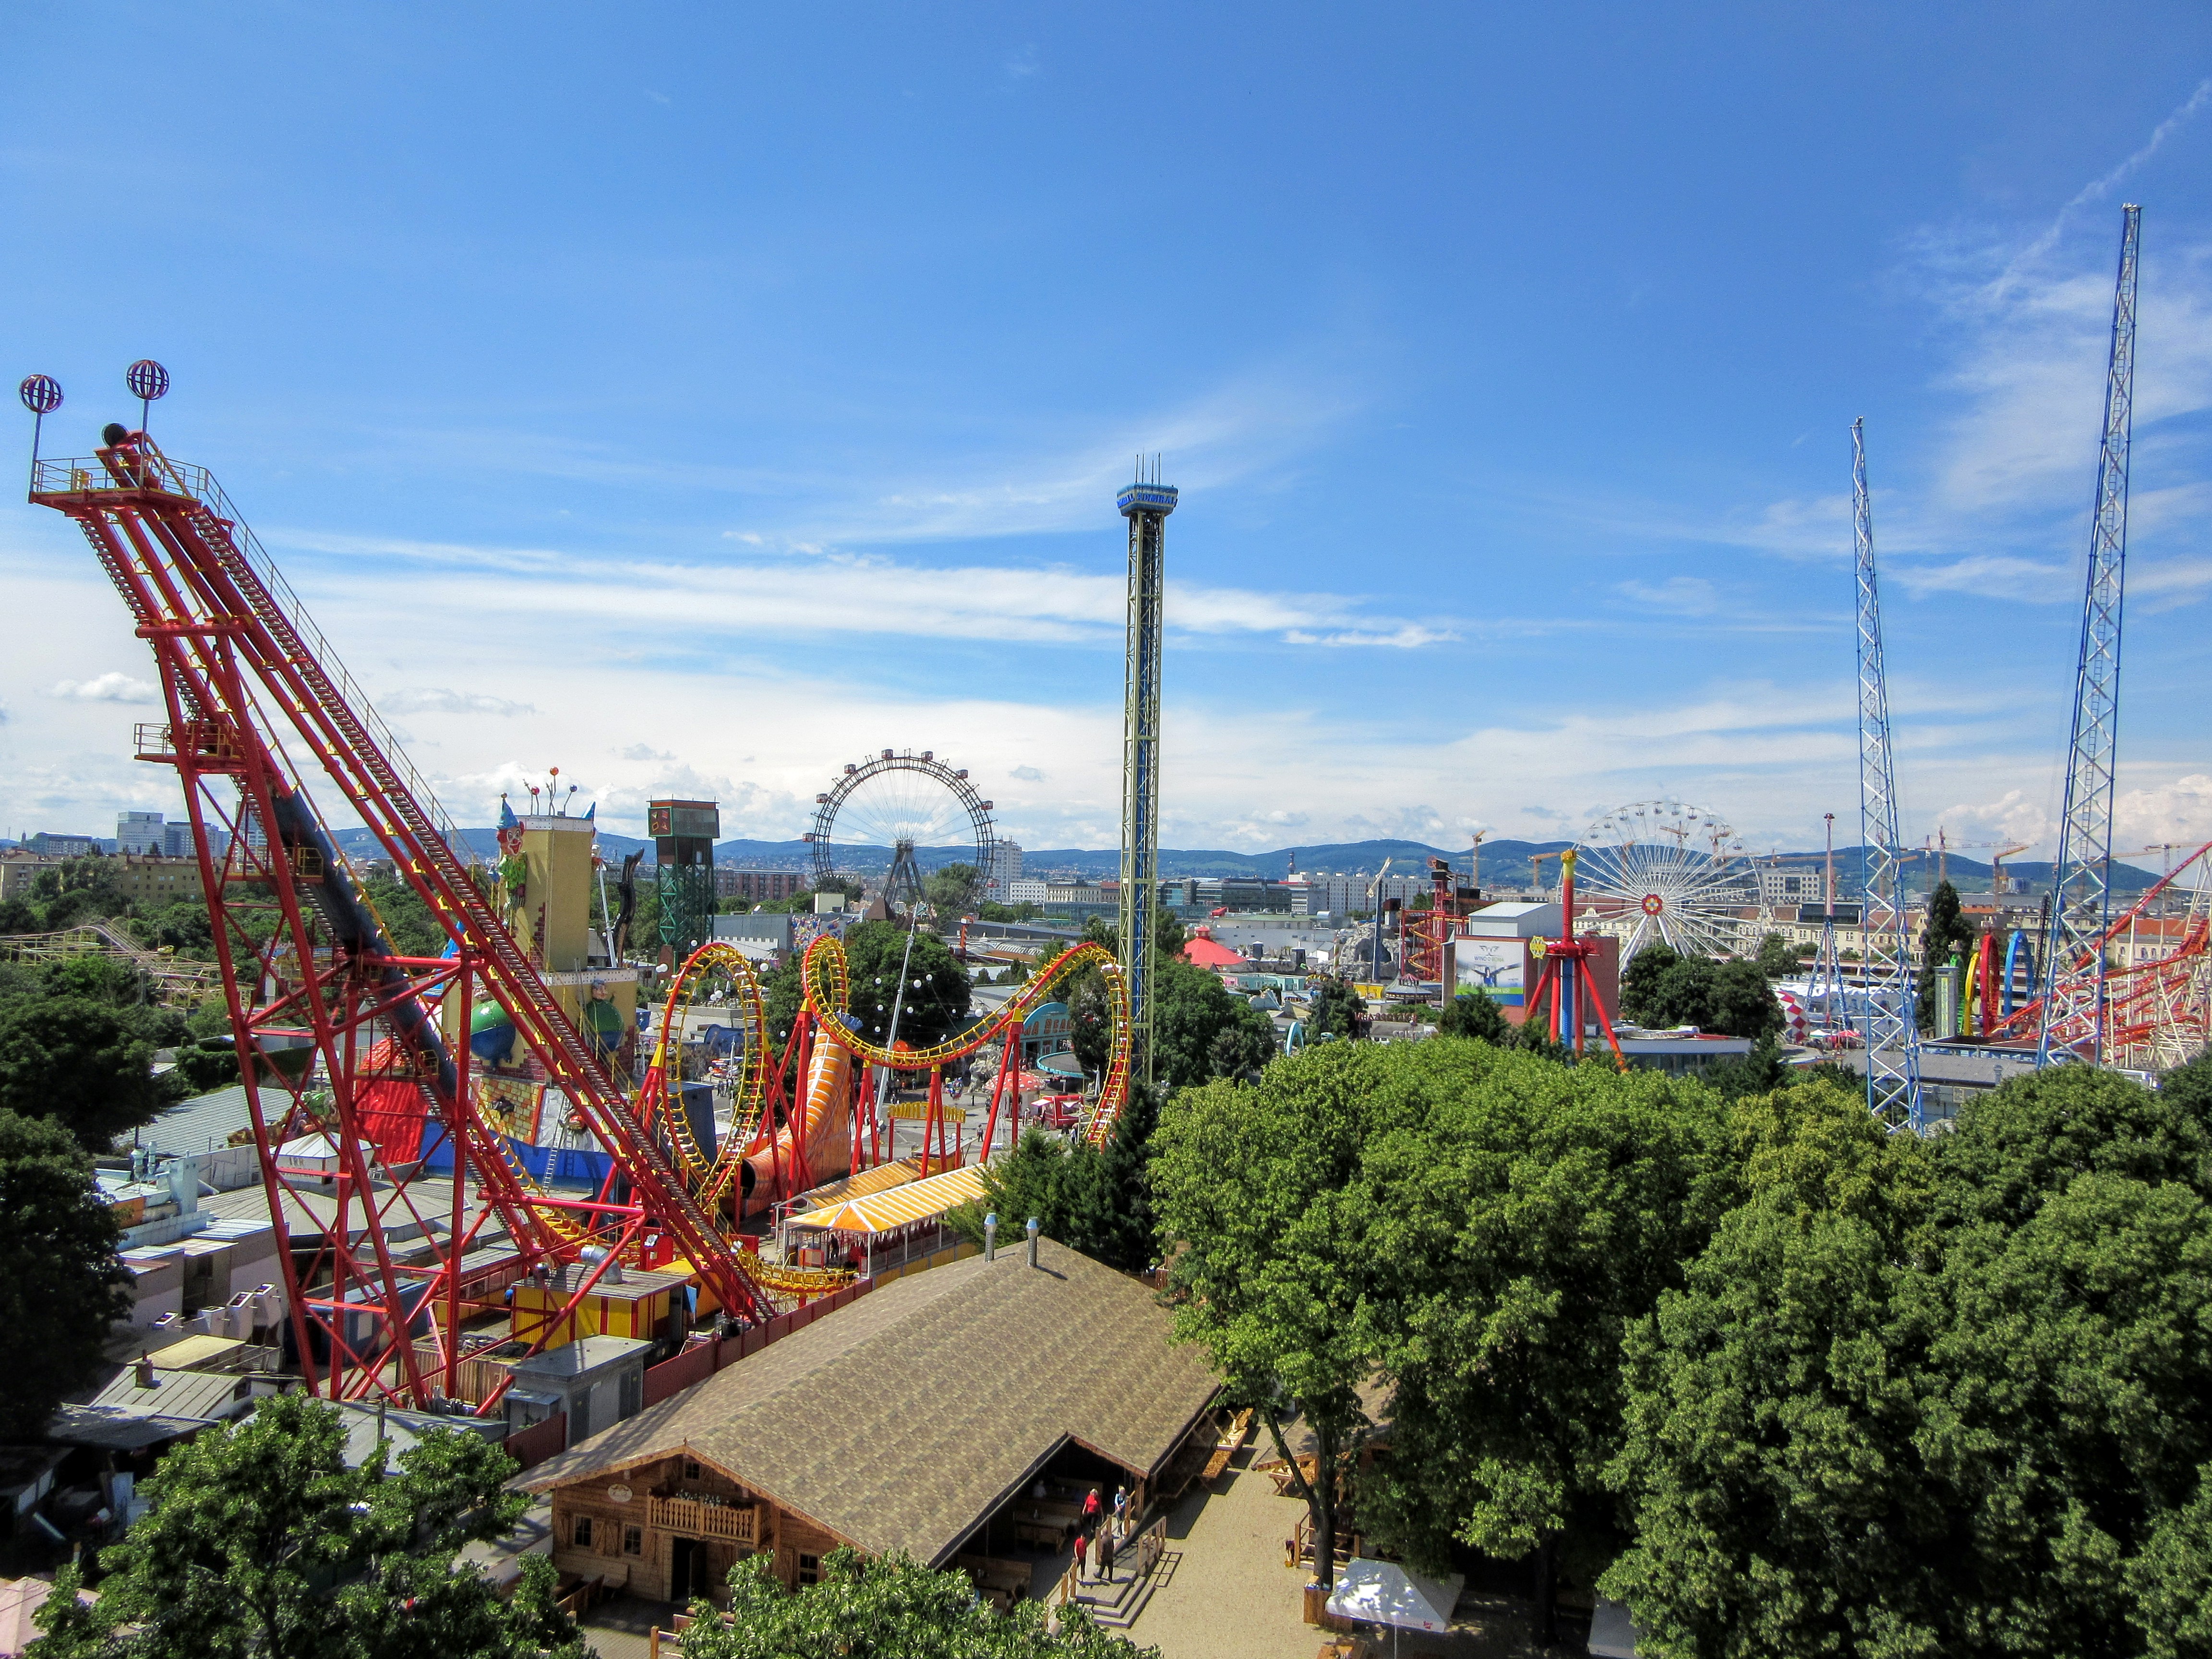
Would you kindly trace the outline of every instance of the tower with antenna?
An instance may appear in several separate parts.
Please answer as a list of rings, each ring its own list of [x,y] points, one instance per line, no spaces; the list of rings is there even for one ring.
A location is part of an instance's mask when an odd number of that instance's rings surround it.
[[[1128,521],[1128,565],[1125,653],[1125,721],[1123,797],[1119,890],[1119,942],[1130,1012],[1133,1075],[1149,1084],[1152,1078],[1152,990],[1157,951],[1158,893],[1158,862],[1164,522],[1178,503],[1178,490],[1160,482],[1160,459],[1155,456],[1147,477],[1140,458],[1135,479],[1117,494],[1117,509]]]
[[[1869,1107],[1887,1121],[1918,1131],[1923,1126],[1914,976],[1911,970],[1901,880],[1901,848],[1877,579],[1863,443],[1863,420],[1852,426],[1856,628],[1863,866],[1862,927],[1865,957],[1863,1030]]]
[[[2045,960],[2044,1009],[2038,1048],[2038,1064],[2069,1051],[2094,1062],[2103,1058],[2106,982],[2104,939],[2111,921],[2110,887],[2130,456],[2140,206],[2124,204],[2108,361],[2107,386],[2077,665],[2064,799],[2054,879],[2052,930]]]

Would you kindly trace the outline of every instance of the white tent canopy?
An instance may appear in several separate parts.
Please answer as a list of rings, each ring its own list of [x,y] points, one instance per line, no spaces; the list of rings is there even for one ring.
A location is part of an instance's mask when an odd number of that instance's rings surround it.
[[[1327,1607],[1335,1616],[1410,1630],[1444,1632],[1449,1626],[1451,1613],[1465,1579],[1457,1573],[1443,1581],[1421,1577],[1391,1562],[1353,1558],[1339,1571]]]

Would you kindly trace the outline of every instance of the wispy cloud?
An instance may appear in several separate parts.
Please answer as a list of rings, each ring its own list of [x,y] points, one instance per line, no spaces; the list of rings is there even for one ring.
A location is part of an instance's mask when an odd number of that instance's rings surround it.
[[[404,690],[379,699],[379,706],[385,713],[402,714],[429,713],[509,717],[536,713],[534,705],[481,693],[470,693],[443,688],[425,687]]]
[[[1658,583],[1632,580],[1615,584],[1617,592],[1646,610],[1685,616],[1705,616],[1717,610],[1720,599],[1715,584],[1704,578],[1680,574]]]
[[[149,704],[160,701],[159,687],[119,672],[111,672],[86,681],[63,679],[52,687],[50,695],[58,699],[79,702]]]

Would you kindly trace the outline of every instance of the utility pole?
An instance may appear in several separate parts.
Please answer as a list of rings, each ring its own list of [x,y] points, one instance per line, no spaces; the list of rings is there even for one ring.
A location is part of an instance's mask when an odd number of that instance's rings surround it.
[[[1874,542],[1863,443],[1863,420],[1852,426],[1855,556],[1863,872],[1862,911],[1865,1000],[1863,1029],[1869,1109],[1917,1132],[1923,1126],[1915,993],[1899,870],[1902,859]]]
[[[2124,204],[2108,361],[2107,386],[2076,673],[2062,825],[2054,874],[2051,938],[2045,964],[2045,999],[2037,1064],[2048,1064],[2055,1052],[2075,1051],[2094,1063],[2103,1059],[2106,979],[2102,939],[2108,927],[2135,343],[2140,206]]]

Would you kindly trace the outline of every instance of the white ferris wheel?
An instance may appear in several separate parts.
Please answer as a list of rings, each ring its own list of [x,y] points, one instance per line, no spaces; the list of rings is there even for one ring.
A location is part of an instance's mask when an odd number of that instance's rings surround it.
[[[1594,821],[1577,845],[1577,909],[1607,932],[1620,936],[1623,966],[1650,943],[1662,942],[1681,955],[1720,956],[1738,949],[1742,908],[1759,903],[1757,876],[1739,836],[1719,814],[1671,799],[1635,803],[1614,809]]]

